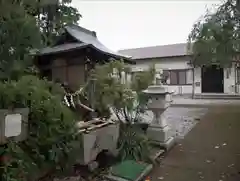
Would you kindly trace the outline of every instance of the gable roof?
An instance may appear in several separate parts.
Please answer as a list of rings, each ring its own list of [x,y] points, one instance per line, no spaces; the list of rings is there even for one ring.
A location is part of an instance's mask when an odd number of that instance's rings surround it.
[[[169,57],[182,56],[189,55],[189,53],[187,53],[187,43],[181,43],[177,44],[173,44],[156,46],[147,47],[128,49],[120,50],[117,52],[127,55],[132,56],[132,59],[141,59],[158,58]]]
[[[95,49],[115,58],[126,59],[128,60],[132,57],[124,55],[120,53],[116,52],[113,51],[104,46],[98,39],[95,32],[76,25],[70,25],[65,27],[65,32],[66,32],[76,40],[77,40],[78,43],[67,43],[51,47],[47,47],[40,50],[40,51],[36,54],[40,56],[43,55],[52,54],[69,51],[71,50],[84,48],[86,47],[90,47]]]
[[[82,27],[75,25],[69,25],[71,26],[66,26],[66,31],[73,37],[79,41],[85,43],[92,45],[92,46],[101,51],[110,55],[117,56],[115,57],[122,58],[131,58],[131,56],[127,56],[117,52],[115,52],[109,49],[105,46],[97,39],[96,32],[88,30]]]

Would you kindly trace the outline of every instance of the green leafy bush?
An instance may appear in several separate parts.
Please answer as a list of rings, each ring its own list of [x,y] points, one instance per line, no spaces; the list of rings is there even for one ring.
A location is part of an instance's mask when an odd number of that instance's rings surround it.
[[[8,147],[6,150],[8,156],[9,154],[10,159],[5,166],[4,176],[6,180],[11,181],[22,180],[26,180],[35,176],[43,173],[43,168],[55,168],[68,160],[68,154],[71,149],[71,144],[76,138],[75,118],[72,112],[62,103],[63,93],[64,93],[61,87],[51,82],[45,80],[41,80],[34,76],[24,76],[18,81],[13,81],[0,83],[0,108],[5,109],[11,107],[19,108],[26,107],[30,108],[29,121],[29,135],[26,141],[19,143],[9,141]]]
[[[131,82],[122,81],[127,77],[123,77],[130,74],[130,67],[122,62],[120,61],[112,61],[112,62],[97,66],[92,73],[90,78],[95,80],[95,91],[94,89],[95,100],[94,104],[96,108],[99,108],[100,112],[111,109],[111,113],[113,114],[115,119],[120,122],[121,131],[120,129],[119,147],[120,155],[121,159],[125,159],[146,160],[149,153],[148,144],[148,140],[146,136],[141,128],[142,116],[146,110],[147,103],[148,99],[146,95],[142,91],[146,89],[153,81],[155,74],[155,69],[150,66],[148,71],[139,72],[134,75]]]
[[[133,77],[132,81],[123,81],[126,77],[126,75],[130,75],[130,67],[121,61],[112,61],[112,62],[101,65],[96,66],[89,79],[94,79],[95,90],[94,91],[94,101],[93,103],[95,108],[99,109],[100,112],[106,112],[107,109],[111,108],[113,113],[117,118],[120,122],[130,123],[139,122],[141,118],[141,114],[146,110],[146,105],[148,100],[147,96],[142,93],[153,81],[155,74],[155,70],[153,67],[149,67],[149,70],[137,73]],[[85,89],[89,90],[90,85],[88,84],[92,81],[88,81],[88,83],[85,87]]]
[[[147,137],[139,126],[140,125],[133,125],[121,124],[120,129],[120,135],[118,143],[119,155],[121,158],[121,160],[129,160],[145,161],[149,161],[149,150],[150,152],[149,142]]]

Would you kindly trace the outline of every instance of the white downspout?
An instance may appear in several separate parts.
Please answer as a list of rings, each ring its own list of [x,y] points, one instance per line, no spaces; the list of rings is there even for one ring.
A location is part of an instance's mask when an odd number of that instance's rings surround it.
[[[192,99],[194,99],[195,91],[195,69],[193,66],[192,73],[192,77],[193,75],[192,80]]]

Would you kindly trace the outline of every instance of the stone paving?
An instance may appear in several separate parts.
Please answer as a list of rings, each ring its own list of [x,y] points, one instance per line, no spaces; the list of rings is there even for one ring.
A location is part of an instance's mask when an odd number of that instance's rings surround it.
[[[187,97],[181,96],[174,96],[172,106],[181,106],[188,107],[190,106],[201,107],[223,105],[240,105],[240,101],[239,99],[233,100],[235,99],[192,99]]]
[[[222,105],[220,106],[216,106],[209,108],[208,112],[180,143],[172,149],[162,161],[158,167],[156,167],[150,175],[150,181],[156,181],[160,180],[169,181],[240,181],[240,146],[239,141],[240,119],[239,121],[240,113],[240,106],[232,105]]]

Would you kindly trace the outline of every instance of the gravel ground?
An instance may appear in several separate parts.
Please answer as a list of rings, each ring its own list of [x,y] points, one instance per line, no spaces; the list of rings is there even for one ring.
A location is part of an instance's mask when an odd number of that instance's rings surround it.
[[[174,136],[174,133],[176,137],[180,139],[183,139],[184,137],[196,124],[207,112],[209,110],[206,108],[182,108],[172,107],[174,108],[169,108],[164,114],[171,129]]]
[[[201,118],[203,116],[207,113],[208,109],[209,108],[197,108],[191,107],[193,108],[175,107],[170,107],[162,114],[164,115],[171,130],[173,136],[176,136],[177,139],[183,139],[186,134],[192,129]],[[153,113],[150,111],[148,111],[144,117],[145,121],[150,123],[153,118]]]

